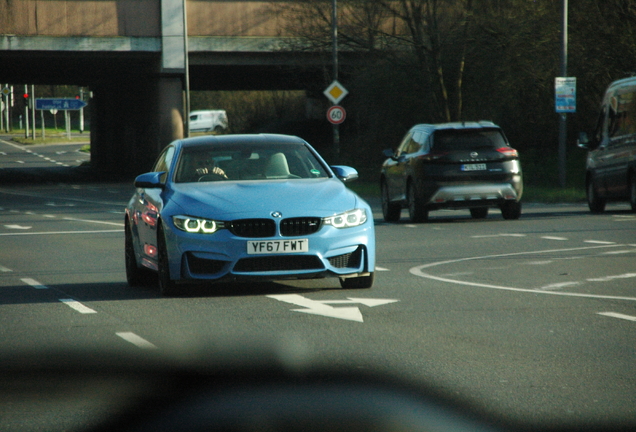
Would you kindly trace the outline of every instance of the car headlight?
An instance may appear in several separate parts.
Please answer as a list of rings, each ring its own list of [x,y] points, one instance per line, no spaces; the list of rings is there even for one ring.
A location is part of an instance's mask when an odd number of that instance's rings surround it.
[[[224,222],[201,218],[179,215],[177,216],[173,216],[173,224],[179,229],[186,232],[191,233],[211,234],[221,229],[225,228]]]
[[[331,225],[336,228],[344,228],[355,227],[364,224],[367,220],[367,213],[365,209],[355,209],[340,214],[329,217],[323,219],[323,223],[327,225]]]

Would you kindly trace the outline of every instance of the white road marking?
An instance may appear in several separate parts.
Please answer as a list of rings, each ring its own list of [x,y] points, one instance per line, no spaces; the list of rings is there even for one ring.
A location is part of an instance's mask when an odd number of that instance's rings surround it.
[[[80,313],[85,314],[91,314],[96,313],[98,312],[94,310],[73,299],[59,299],[59,301],[65,304]]]
[[[0,233],[0,236],[10,236],[33,235],[55,235],[78,234],[86,234],[109,233],[116,233],[123,232],[123,229],[116,230],[101,230],[79,231],[66,231],[44,232],[30,232],[8,233]]]
[[[381,267],[376,266],[375,269],[377,271],[390,271],[389,269]]]
[[[587,281],[592,282],[605,282],[614,280],[619,279],[636,278],[636,273],[627,273],[625,274],[619,275],[607,276],[599,278],[593,278],[587,279]]]
[[[124,223],[117,222],[99,221],[95,220],[77,219],[79,218],[64,217],[63,220],[81,222],[91,223],[102,224],[118,226],[124,226]]]
[[[459,263],[469,261],[495,258],[548,253],[565,252],[616,247],[624,247],[627,245],[601,245],[597,246],[545,250],[539,251],[521,252],[464,258],[437,262],[411,268],[410,273],[416,276],[453,284],[501,290],[527,293],[566,296],[584,298],[608,299],[632,301],[636,301],[636,297],[631,297],[600,295],[554,291],[543,291],[535,289],[527,289],[464,281],[446,278],[432,275],[423,271],[425,269],[443,265]]]
[[[632,250],[624,250],[616,251],[604,252],[603,255],[616,255],[623,254],[632,253],[636,252],[636,251]]]
[[[538,288],[538,290],[547,290],[545,291],[559,289],[570,286],[575,286],[581,284],[578,282],[563,282],[561,283],[557,283],[548,285]]]
[[[0,272],[12,272],[12,270],[6,267],[2,266],[0,266]]]
[[[142,349],[157,349],[157,346],[139,336],[134,333],[130,332],[117,332],[116,335],[128,342],[129,342],[138,347]]]
[[[597,314],[601,315],[615,318],[627,320],[632,321],[636,321],[636,316],[625,315],[623,314],[611,312],[600,312]]]
[[[27,230],[33,228],[30,226],[23,226],[15,224],[10,224],[12,225],[3,225],[8,229],[23,230]]]
[[[35,280],[31,278],[22,278],[21,281],[32,287],[36,289],[48,289],[48,287]]]
[[[548,236],[542,236],[541,238],[549,240],[563,241],[567,241],[568,239],[564,237]]]
[[[320,301],[314,300],[295,294],[287,295],[269,295],[265,297],[307,308],[305,309],[291,309],[293,311],[358,322],[363,322],[363,317],[358,307],[333,307],[328,304],[352,304],[359,303],[369,307],[373,307],[396,302],[400,300],[390,299],[374,299],[352,298],[347,298],[347,300],[326,300]]]
[[[614,242],[604,241],[588,240],[584,240],[584,243],[596,244],[600,244],[611,245],[616,243]]]

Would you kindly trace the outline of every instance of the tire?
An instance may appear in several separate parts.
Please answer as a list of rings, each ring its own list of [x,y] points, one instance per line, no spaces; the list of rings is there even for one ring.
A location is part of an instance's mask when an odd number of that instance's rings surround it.
[[[157,234],[158,264],[158,285],[160,293],[164,296],[173,296],[178,293],[177,286],[174,280],[170,279],[169,261],[164,233],[160,224]]]
[[[401,206],[398,204],[390,202],[388,187],[385,182],[382,182],[381,187],[382,209],[384,220],[387,222],[397,222],[400,218],[401,210]]]
[[[367,289],[372,287],[374,282],[374,272],[371,272],[370,275],[350,278],[340,278],[340,284],[342,288],[347,289]]]
[[[409,183],[407,191],[408,203],[409,217],[411,222],[414,223],[424,222],[424,221],[428,220],[428,210],[426,210],[422,204],[415,187],[412,183]]]
[[[142,286],[147,281],[148,273],[144,269],[139,267],[136,261],[131,231],[127,222],[126,224],[125,233],[125,260],[126,278],[129,286],[132,287]]]
[[[489,209],[488,207],[480,207],[478,208],[471,208],[470,211],[471,217],[474,219],[486,219],[488,215]]]
[[[520,218],[522,211],[522,206],[521,202],[513,201],[505,201],[501,208],[501,212],[504,219],[509,220],[516,220]]]
[[[636,212],[636,172],[634,172],[630,175],[629,188],[629,200],[631,207],[632,212]]]
[[[593,177],[588,180],[586,190],[586,194],[589,208],[592,213],[600,213],[604,212],[606,204],[606,200],[600,197],[597,191],[595,183]]]

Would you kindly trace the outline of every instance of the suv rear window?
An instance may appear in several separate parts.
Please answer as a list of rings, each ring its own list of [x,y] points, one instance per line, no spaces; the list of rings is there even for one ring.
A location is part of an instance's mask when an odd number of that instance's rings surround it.
[[[447,130],[438,130],[434,132],[433,143],[433,147],[437,152],[442,151],[464,150],[483,149],[496,149],[508,146],[504,137],[499,129],[449,129]]]

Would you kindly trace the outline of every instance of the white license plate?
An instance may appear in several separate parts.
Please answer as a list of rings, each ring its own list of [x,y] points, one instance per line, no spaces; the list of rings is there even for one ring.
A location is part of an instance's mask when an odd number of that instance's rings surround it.
[[[476,171],[485,170],[487,169],[486,164],[465,164],[461,166],[461,170],[464,171]]]
[[[308,239],[296,239],[292,240],[279,240],[257,241],[247,241],[247,254],[266,254],[289,253],[294,253],[309,252],[309,243]]]

